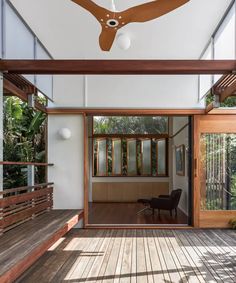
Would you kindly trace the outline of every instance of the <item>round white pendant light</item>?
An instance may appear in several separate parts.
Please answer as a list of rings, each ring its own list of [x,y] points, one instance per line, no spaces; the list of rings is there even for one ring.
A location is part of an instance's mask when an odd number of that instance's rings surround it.
[[[70,139],[71,137],[71,133],[70,129],[66,128],[63,128],[59,130],[58,133],[61,138],[61,139],[66,140]]]
[[[129,49],[131,45],[131,41],[129,36],[126,34],[122,33],[118,35],[117,38],[116,42],[120,49],[125,50]]]

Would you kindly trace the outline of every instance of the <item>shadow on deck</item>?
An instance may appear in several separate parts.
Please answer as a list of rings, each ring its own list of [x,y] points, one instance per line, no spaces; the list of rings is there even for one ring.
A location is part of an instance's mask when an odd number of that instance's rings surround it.
[[[52,247],[30,268],[16,281],[19,283],[25,283],[38,282],[42,283],[55,282],[69,282],[73,283],[80,282],[119,282],[156,283],[214,282],[235,282],[236,266],[236,235],[234,231],[228,230],[109,230],[98,230],[72,229],[66,236],[62,238]]]

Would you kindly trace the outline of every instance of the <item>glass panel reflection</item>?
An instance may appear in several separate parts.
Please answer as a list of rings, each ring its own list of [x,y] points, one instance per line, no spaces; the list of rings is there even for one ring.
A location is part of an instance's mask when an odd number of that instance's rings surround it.
[[[236,134],[202,134],[200,146],[201,146],[201,172],[200,176],[201,186],[201,210],[236,210]]]
[[[127,143],[127,154],[128,152],[127,161],[127,167],[128,175],[136,175],[137,173],[137,166],[136,157],[137,153],[136,146],[136,140],[128,140]]]
[[[150,175],[151,173],[151,140],[143,140],[142,143],[142,174],[145,175]]]
[[[121,172],[122,160],[122,155],[121,144],[121,140],[119,139],[115,139],[117,140],[113,140],[113,151],[112,166],[112,170],[113,174],[118,175],[119,175],[123,172]]]
[[[164,140],[158,140],[157,143],[157,174],[160,175],[165,175],[166,173],[166,141]]]
[[[106,141],[105,139],[103,140],[98,140],[98,161],[97,159],[98,165],[98,172],[97,172],[99,176],[107,175],[106,174],[107,168],[106,157],[106,153],[107,149],[106,145]]]

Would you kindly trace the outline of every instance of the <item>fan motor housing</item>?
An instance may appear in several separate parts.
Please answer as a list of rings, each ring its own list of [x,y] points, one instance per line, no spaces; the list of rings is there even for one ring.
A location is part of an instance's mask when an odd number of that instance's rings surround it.
[[[119,24],[119,22],[115,19],[110,19],[105,23],[110,27],[117,27]]]

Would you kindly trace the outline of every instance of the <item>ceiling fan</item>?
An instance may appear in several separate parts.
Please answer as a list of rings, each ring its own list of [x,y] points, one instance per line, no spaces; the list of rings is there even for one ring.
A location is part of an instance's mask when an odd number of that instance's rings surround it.
[[[115,38],[117,31],[128,24],[134,22],[144,22],[152,20],[157,18],[174,10],[191,0],[157,0],[135,6],[121,12],[116,11],[114,7],[114,1],[113,4],[113,9],[111,10],[106,9],[98,5],[91,0],[71,0],[85,9],[89,11],[97,20],[100,24],[102,29],[99,39],[100,48],[104,51],[109,51],[111,48]]]

